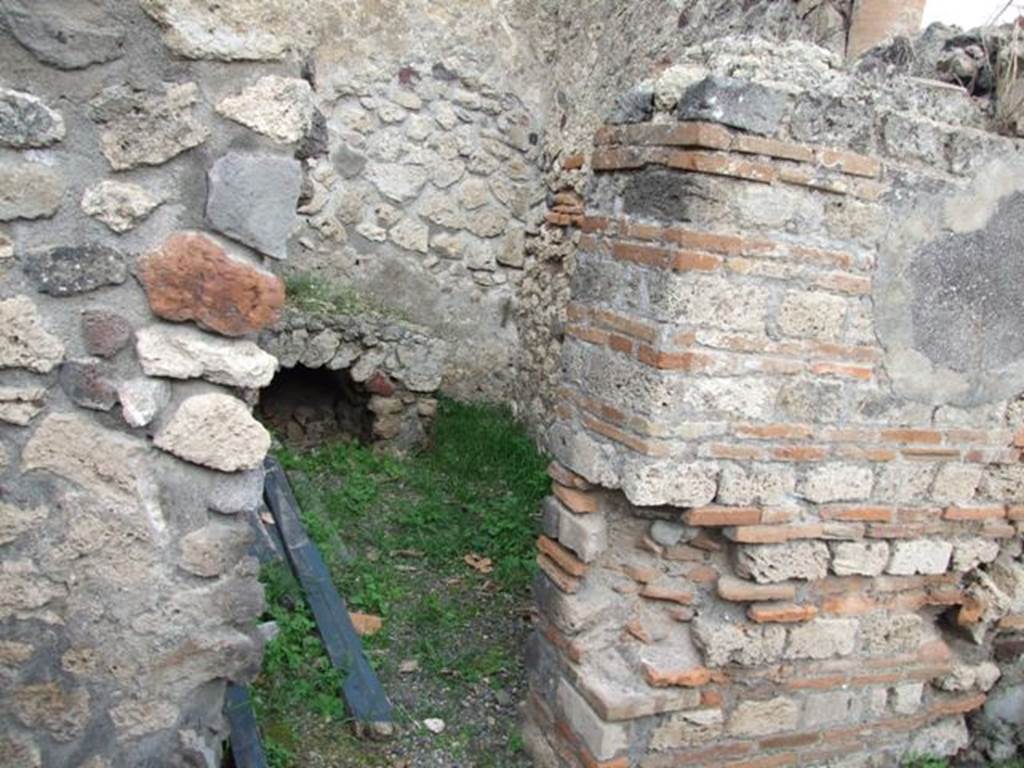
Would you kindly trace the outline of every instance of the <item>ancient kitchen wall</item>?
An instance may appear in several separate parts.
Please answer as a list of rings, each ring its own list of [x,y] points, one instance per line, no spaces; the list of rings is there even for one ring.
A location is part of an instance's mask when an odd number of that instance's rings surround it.
[[[530,746],[542,766],[892,766],[907,754],[952,754],[968,746],[970,717],[976,758],[1005,759],[1019,749],[1024,565],[1021,560],[1023,334],[1018,300],[1024,143],[990,133],[986,108],[960,89],[893,73],[852,77],[822,49],[733,38],[695,48],[653,82],[631,90],[579,160],[581,185],[555,198],[548,220],[577,250],[563,350],[562,388],[551,437],[553,494],[545,504],[536,593],[541,617],[531,652]]]

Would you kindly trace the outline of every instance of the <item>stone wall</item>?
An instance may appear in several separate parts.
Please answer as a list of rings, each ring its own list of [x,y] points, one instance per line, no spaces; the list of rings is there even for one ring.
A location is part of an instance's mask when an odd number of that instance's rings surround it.
[[[1017,658],[1024,605],[1021,490],[1021,320],[1016,299],[1024,143],[990,134],[984,108],[959,89],[921,80],[850,77],[821,49],[727,38],[692,50],[652,84],[629,91],[578,166],[579,184],[555,198],[547,221],[577,246],[556,421],[551,430],[553,494],[545,504],[536,593],[541,616],[531,651],[530,743],[539,763],[562,766],[892,766],[907,754],[951,755],[969,745],[965,714],[973,713],[978,758],[1006,758],[1019,750],[1021,678]]]

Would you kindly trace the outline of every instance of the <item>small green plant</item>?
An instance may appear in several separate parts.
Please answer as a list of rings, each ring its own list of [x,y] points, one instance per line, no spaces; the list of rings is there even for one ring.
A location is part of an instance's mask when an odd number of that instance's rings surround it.
[[[388,693],[403,695],[413,679],[420,694],[396,709],[401,733],[409,734],[412,749],[423,718],[443,716],[453,727],[430,741],[434,748],[446,750],[444,759],[481,768],[506,768],[525,765],[514,717],[505,717],[485,729],[478,723],[459,727],[476,696],[517,697],[523,682],[522,649],[529,584],[534,572],[534,547],[540,504],[549,486],[544,457],[506,409],[440,401],[431,448],[397,460],[355,443],[336,443],[306,452],[277,451],[295,492],[308,533],[319,548],[350,610],[379,614],[384,628],[362,642]],[[275,745],[274,768],[298,768],[315,752],[321,765],[394,766],[394,753],[351,737],[338,687],[342,679],[331,669],[302,596],[287,570],[275,566],[264,571],[269,617],[278,622],[281,634],[268,646],[263,673],[253,689],[264,739]]]
[[[407,319],[403,313],[395,309],[381,307],[368,301],[352,286],[340,285],[312,272],[297,272],[285,275],[286,297],[288,305],[308,314],[315,315],[352,315],[385,317],[401,320]]]

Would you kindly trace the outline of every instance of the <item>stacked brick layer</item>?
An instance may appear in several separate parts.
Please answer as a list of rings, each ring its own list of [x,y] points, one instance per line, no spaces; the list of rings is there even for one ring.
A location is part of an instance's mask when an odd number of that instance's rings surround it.
[[[894,393],[875,319],[881,240],[859,224],[892,215],[893,200],[924,181],[870,155],[791,140],[782,125],[770,136],[697,120],[607,127],[598,132],[589,165],[596,175],[586,199],[572,193],[555,196],[548,224],[578,231],[578,264],[565,334],[563,384],[556,428],[553,496],[545,504],[545,534],[538,543],[540,617],[533,649],[531,716],[543,729],[558,764],[611,767],[893,765],[906,753],[953,754],[968,742],[963,715],[979,709],[1000,676],[992,650],[1012,640],[1022,627],[1024,572],[1018,560],[1024,517],[1023,435],[1001,402],[967,409],[914,402]],[[762,208],[772,202],[785,211],[826,211],[812,228],[783,226]],[[729,125],[729,106],[715,118]]]

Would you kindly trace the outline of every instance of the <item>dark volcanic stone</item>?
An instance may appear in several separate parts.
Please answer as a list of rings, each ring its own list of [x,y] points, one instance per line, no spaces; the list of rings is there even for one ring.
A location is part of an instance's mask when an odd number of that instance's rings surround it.
[[[787,98],[785,94],[748,81],[719,76],[710,76],[687,89],[679,102],[678,119],[713,122],[755,133],[766,135],[773,135],[778,128],[786,108]]]
[[[654,95],[652,91],[634,88],[618,97],[615,105],[607,119],[608,124],[629,124],[649,121],[653,117],[654,101]]]
[[[117,388],[108,378],[102,365],[96,362],[85,360],[64,362],[60,369],[58,378],[61,387],[70,399],[79,406],[95,410],[108,411],[118,402]]]
[[[46,252],[28,256],[23,267],[24,272],[31,278],[40,292],[59,297],[74,295],[92,291],[104,286],[122,284],[127,277],[127,269],[124,256],[114,249],[98,244],[58,247]]]
[[[0,88],[0,144],[18,148],[44,147],[61,140],[65,134],[64,122],[60,114],[51,109],[39,99],[27,93],[8,89]]]
[[[129,321],[119,314],[104,310],[84,310],[81,316],[81,331],[86,351],[91,355],[104,358],[111,357],[128,345],[132,338],[133,330]]]

